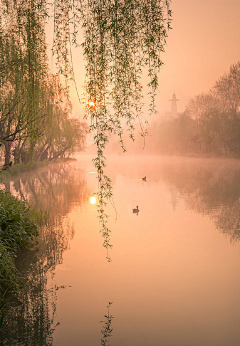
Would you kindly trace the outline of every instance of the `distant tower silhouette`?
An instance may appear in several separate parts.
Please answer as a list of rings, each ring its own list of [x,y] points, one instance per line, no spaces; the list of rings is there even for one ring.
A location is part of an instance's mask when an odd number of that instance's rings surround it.
[[[175,91],[171,100],[168,100],[172,102],[171,105],[171,113],[173,117],[176,117],[177,115],[177,101],[179,101],[176,97]]]
[[[174,211],[176,211],[177,203],[178,205],[177,191],[172,188],[171,189],[171,203]]]

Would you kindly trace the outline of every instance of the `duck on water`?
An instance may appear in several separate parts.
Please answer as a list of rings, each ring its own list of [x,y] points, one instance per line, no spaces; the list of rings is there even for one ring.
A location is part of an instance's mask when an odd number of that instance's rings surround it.
[[[137,207],[133,209],[133,213],[134,213],[138,214],[139,212],[138,206],[135,206]]]

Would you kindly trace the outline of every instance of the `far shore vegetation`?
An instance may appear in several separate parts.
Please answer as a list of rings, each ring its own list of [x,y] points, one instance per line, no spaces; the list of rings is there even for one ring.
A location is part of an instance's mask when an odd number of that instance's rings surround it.
[[[135,144],[131,144],[127,136],[122,137],[126,147],[129,148],[128,153],[133,154],[168,155],[194,157],[223,157],[240,158],[240,61],[230,66],[229,70],[222,75],[213,85],[209,91],[197,95],[191,98],[187,104],[185,111],[175,114],[169,112],[158,115],[158,120],[153,121],[149,126],[144,145],[142,138],[136,138]],[[121,153],[116,141],[112,140],[107,149],[109,153]]]

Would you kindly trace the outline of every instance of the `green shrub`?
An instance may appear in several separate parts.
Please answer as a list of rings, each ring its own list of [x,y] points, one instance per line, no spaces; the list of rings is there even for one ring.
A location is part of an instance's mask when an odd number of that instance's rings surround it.
[[[34,222],[29,207],[27,207],[26,203],[20,201],[16,198],[12,196],[7,192],[0,191],[0,239],[3,245],[7,246],[10,252],[15,252],[19,250],[24,247],[30,247],[34,245],[35,241],[35,237],[38,235],[37,226]]]
[[[20,277],[15,265],[15,259],[19,251],[25,248],[32,248],[36,243],[36,238],[38,235],[37,227],[34,216],[32,212],[25,202],[20,201],[16,198],[12,196],[8,192],[0,191],[0,294],[7,290],[14,290],[18,289],[18,285],[20,282]]]
[[[4,299],[4,295],[5,295],[4,293],[2,297],[0,297],[0,330],[1,332],[1,328],[3,323],[4,315],[4,311],[3,309],[6,303],[7,302],[2,299]],[[0,346],[4,344],[3,343],[2,344],[0,340]]]
[[[14,257],[14,255],[8,251],[7,247],[5,247],[0,241],[0,294],[7,289],[14,290],[18,289],[17,278],[17,270],[15,266]]]

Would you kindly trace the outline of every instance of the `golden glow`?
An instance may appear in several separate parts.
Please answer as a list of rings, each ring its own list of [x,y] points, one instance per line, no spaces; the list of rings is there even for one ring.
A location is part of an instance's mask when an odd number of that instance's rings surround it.
[[[95,196],[91,196],[90,199],[90,203],[92,204],[96,204],[96,197]]]
[[[95,107],[95,103],[93,101],[89,101],[88,103],[88,107],[91,108]]]

